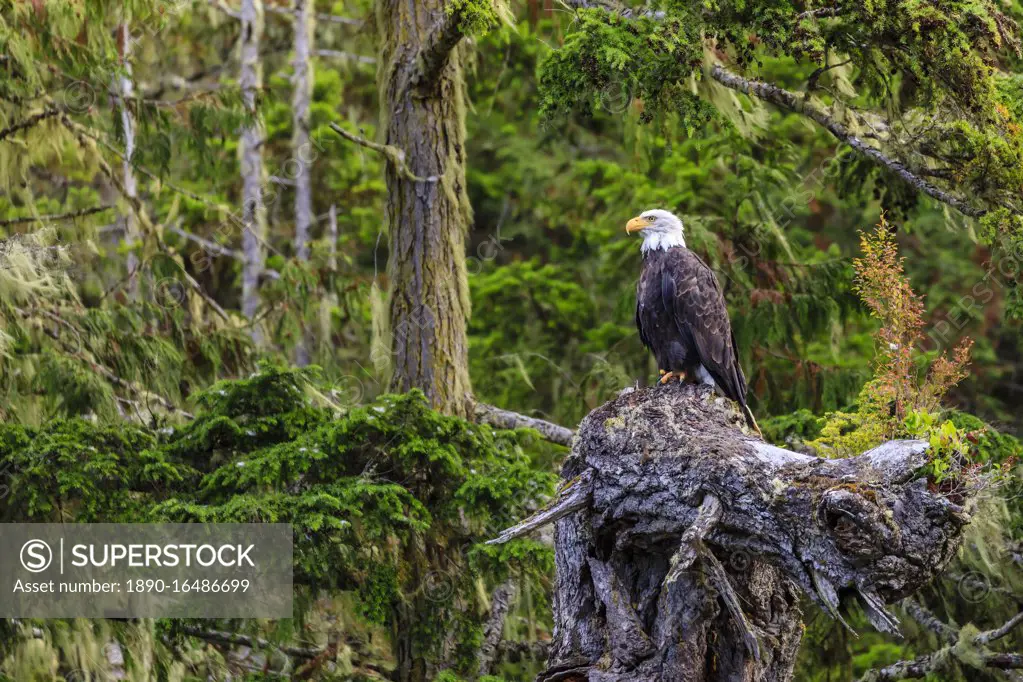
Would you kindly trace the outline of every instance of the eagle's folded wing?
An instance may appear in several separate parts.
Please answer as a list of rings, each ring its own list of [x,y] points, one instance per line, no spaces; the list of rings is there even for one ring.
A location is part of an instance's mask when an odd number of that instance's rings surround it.
[[[700,357],[701,363],[724,393],[730,398],[745,405],[746,383],[738,359],[725,301],[713,271],[692,251],[681,249],[673,252],[673,262],[664,270],[662,286],[666,301],[672,301],[674,318],[680,334],[691,338]]]

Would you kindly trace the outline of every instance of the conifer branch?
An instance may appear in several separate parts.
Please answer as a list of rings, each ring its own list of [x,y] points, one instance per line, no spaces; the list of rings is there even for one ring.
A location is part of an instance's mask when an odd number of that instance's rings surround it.
[[[135,165],[134,168],[142,174],[159,183],[161,187],[165,187],[194,201],[201,203],[210,210],[226,214],[239,230],[244,229],[245,225],[239,217],[233,212],[231,207],[191,191],[164,179],[154,172],[141,165]],[[107,142],[95,132],[80,125],[81,132],[103,147],[123,160],[127,157],[119,150]],[[256,235],[266,249],[280,255],[284,255],[274,247],[267,241]]]
[[[709,75],[724,86],[807,117],[824,127],[843,143],[885,168],[919,191],[969,217],[978,218],[986,214],[987,210],[973,206],[964,199],[956,196],[930,183],[903,163],[886,155],[879,150],[867,144],[840,122],[831,117],[829,113],[813,105],[807,96],[801,96],[769,83],[748,79],[724,68],[721,64],[715,64],[710,70]],[[632,10],[621,10],[616,3],[590,0],[561,0],[573,8],[599,8],[630,18],[634,15]],[[800,18],[837,16],[842,9],[830,7],[810,10],[797,16]],[[652,13],[643,15],[657,19]]]
[[[799,20],[810,18],[822,18],[835,17],[840,15],[842,11],[842,7],[821,7],[823,8],[818,8],[807,10],[796,15],[796,19]]]
[[[56,222],[76,219],[116,208],[111,205],[86,208],[61,214],[50,214],[35,216],[26,216],[10,219],[0,220],[0,226],[6,227],[11,225],[35,222]]]
[[[296,670],[293,679],[300,680],[310,680],[319,671],[323,664],[330,660],[333,660],[336,655],[340,641],[336,640],[332,642],[317,656],[308,660],[302,667]]]
[[[302,666],[295,671],[293,678],[299,680],[311,679],[322,666],[336,656],[341,639],[334,641],[322,648],[279,645],[263,638],[225,631],[211,630],[204,630],[198,627],[185,625],[180,629],[186,635],[217,644],[243,646],[253,649],[273,649],[289,657],[306,661]],[[355,666],[354,671],[372,679],[385,679],[372,664],[368,665],[363,664],[363,667]]]
[[[152,400],[168,411],[177,413],[189,419],[194,419],[194,414],[180,408],[168,399],[128,380],[122,378],[112,370],[101,363],[80,347],[80,343],[72,344],[68,343],[67,337],[51,329],[43,328],[45,333],[60,344],[68,355],[75,358],[89,366],[94,372],[112,384],[127,391],[132,395],[141,400]],[[37,313],[55,323],[69,329],[76,339],[81,339],[83,334],[79,329],[59,315],[49,310],[41,309],[29,310],[13,306],[14,311],[24,319],[30,319],[34,317],[33,313]]]
[[[121,179],[114,171],[99,151],[96,140],[88,134],[82,126],[73,121],[65,114],[61,114],[61,121],[78,140],[80,145],[86,150],[93,153],[102,172],[108,178],[118,191],[128,202],[147,234],[151,235],[162,252],[169,256],[175,262],[172,254],[163,240],[157,225],[150,219],[141,200],[137,197],[128,192]],[[225,321],[230,322],[230,316],[211,296],[204,291],[199,283],[183,267],[178,269],[188,285]]]
[[[409,168],[405,159],[405,151],[392,145],[379,144],[348,132],[335,123],[331,122],[329,127],[344,138],[359,145],[382,154],[392,163],[399,174],[414,182],[438,182],[439,176],[432,176],[422,177],[417,175]]]
[[[320,654],[311,659],[295,672],[291,679],[300,680],[309,680],[318,679],[317,675],[324,665],[334,660],[337,655],[339,646],[343,643],[351,645],[351,641],[334,640],[324,648]],[[383,669],[376,664],[361,661],[357,663],[353,661],[351,670],[351,674],[357,679],[380,680],[386,682],[391,678],[383,676]]]
[[[572,9],[601,9],[618,15],[628,19],[638,16],[659,20],[664,18],[665,14],[663,10],[636,9],[625,7],[618,3],[611,0],[558,0],[563,4]]]
[[[0,131],[0,141],[20,131],[34,126],[42,121],[59,115],[62,113],[60,109],[52,107],[40,112],[28,118]]]
[[[172,232],[186,239],[194,242],[200,245],[207,251],[216,255],[224,255],[239,260],[243,260],[243,256],[236,250],[224,246],[216,242],[204,238],[189,232],[174,225],[172,225],[167,228]]]
[[[376,64],[376,59],[372,57],[337,50],[327,49],[316,49],[315,53],[318,57],[343,59],[355,61],[359,63],[372,64]]]
[[[837,139],[891,172],[924,194],[957,210],[964,215],[976,218],[987,214],[986,210],[972,206],[966,201],[933,185],[899,161],[891,158],[863,141],[825,111],[814,106],[807,97],[801,96],[769,83],[747,79],[717,64],[710,69],[710,76],[726,87],[808,117],[832,133]]]
[[[342,16],[323,13],[318,13],[315,15],[318,22],[330,23],[347,25],[359,27],[365,24],[363,20]],[[228,6],[224,0],[209,0],[209,5],[214,8],[219,10],[233,19],[240,20],[241,16],[239,12]],[[290,21],[295,15],[295,10],[289,7],[286,7],[266,4],[264,8],[265,11],[287,17]]]
[[[348,17],[323,13],[317,13],[315,16],[317,22],[331,23],[355,26],[362,26],[364,22],[361,20]],[[265,10],[269,12],[289,17],[289,19],[294,17],[296,13],[294,9],[290,7],[271,5],[266,5]]]
[[[244,263],[244,256],[236,250],[224,246],[216,242],[204,238],[182,229],[174,225],[170,225],[166,228],[176,234],[201,246],[206,251],[215,255],[221,255],[229,257]],[[278,280],[281,276],[277,270],[269,268],[264,268],[262,274],[273,280]]]

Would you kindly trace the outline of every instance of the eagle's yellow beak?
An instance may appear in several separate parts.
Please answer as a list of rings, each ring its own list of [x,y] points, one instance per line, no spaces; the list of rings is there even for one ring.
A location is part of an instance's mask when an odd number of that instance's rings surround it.
[[[647,220],[641,217],[636,217],[627,222],[626,228],[626,232],[630,234],[641,230],[648,226],[649,224]]]

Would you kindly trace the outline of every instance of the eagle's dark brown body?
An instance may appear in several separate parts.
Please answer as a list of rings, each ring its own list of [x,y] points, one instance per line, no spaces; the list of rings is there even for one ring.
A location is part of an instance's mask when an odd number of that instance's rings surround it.
[[[636,321],[643,343],[652,350],[661,370],[685,374],[688,379],[708,383],[711,379],[724,395],[740,404],[750,426],[757,428],[746,402],[746,381],[739,363],[725,302],[713,272],[695,253],[680,245],[664,249],[651,249],[644,254],[642,271],[637,288]]]

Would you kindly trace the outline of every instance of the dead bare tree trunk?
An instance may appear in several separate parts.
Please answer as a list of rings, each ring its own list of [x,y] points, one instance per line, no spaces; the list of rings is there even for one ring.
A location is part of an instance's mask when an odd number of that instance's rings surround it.
[[[241,132],[240,163],[243,178],[242,211],[242,251],[244,260],[242,278],[242,312],[250,320],[254,319],[260,303],[259,286],[265,259],[264,244],[266,236],[266,220],[263,192],[262,130],[257,117],[256,100],[262,84],[262,77],[259,53],[264,18],[261,0],[242,0],[240,12],[241,26],[240,49],[240,86],[244,108],[253,118]],[[262,338],[257,326],[253,326],[253,338],[258,344]]]
[[[292,107],[293,127],[292,150],[295,173],[295,250],[297,258],[303,262],[308,261],[310,256],[309,241],[313,218],[311,164],[314,157],[310,139],[310,114],[314,77],[312,54],[312,45],[316,12],[312,0],[295,0],[294,35],[294,65]],[[310,363],[310,336],[304,332],[296,347],[296,365],[305,366]]]
[[[120,49],[120,59],[124,72],[115,79],[114,90],[118,95],[121,123],[125,144],[125,151],[122,164],[122,181],[130,202],[137,196],[137,184],[132,164],[135,151],[136,138],[135,133],[135,122],[128,102],[134,97],[133,77],[131,63],[131,49],[133,40],[131,36],[129,24],[127,18],[118,28],[118,45]],[[128,274],[127,293],[133,301],[138,295],[140,261],[135,251],[130,251],[127,257],[126,266]],[[129,209],[120,217],[123,222],[125,244],[130,247],[134,246],[139,238],[138,226],[133,212]]]
[[[314,77],[312,57],[312,44],[315,16],[313,0],[295,0],[293,79],[292,109],[293,125],[292,150],[295,166],[295,249],[297,258],[303,262],[309,259],[309,234],[313,221],[311,174],[312,151],[310,141],[310,114]]]
[[[377,3],[378,30],[382,40],[378,86],[385,143],[399,151],[405,162],[388,164],[386,179],[388,191],[387,213],[390,247],[388,266],[393,360],[393,390],[423,389],[437,410],[468,417],[469,374],[466,324],[470,310],[465,257],[465,238],[471,222],[471,209],[466,192],[465,169],[465,127],[466,99],[463,69],[465,46],[459,27],[461,13],[448,11],[445,0],[382,0]]]
[[[503,542],[555,521],[557,575],[554,604],[555,630],[547,669],[538,681],[786,682],[790,679],[803,628],[798,596],[803,592],[839,620],[845,605],[858,600],[875,628],[897,633],[899,623],[884,607],[928,583],[955,554],[968,515],[962,504],[930,489],[920,470],[926,462],[926,443],[894,440],[855,458],[828,461],[773,447],[746,435],[730,403],[697,386],[673,385],[624,393],[583,420],[563,474],[565,482],[556,501],[493,542]]]
[[[480,648],[478,673],[480,677],[492,674],[493,669],[498,662],[505,623],[509,611],[515,598],[517,590],[517,585],[514,578],[510,578],[495,589],[491,596],[491,606],[490,613],[483,627],[483,642]]]

